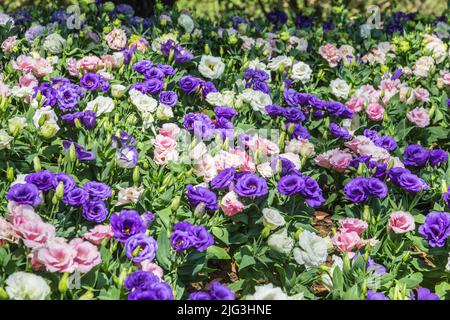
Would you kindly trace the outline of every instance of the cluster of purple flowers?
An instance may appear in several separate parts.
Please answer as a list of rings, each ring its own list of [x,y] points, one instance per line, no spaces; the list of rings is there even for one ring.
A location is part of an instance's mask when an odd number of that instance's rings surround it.
[[[263,70],[255,69],[246,69],[244,72],[244,78],[246,81],[246,88],[252,88],[257,91],[261,91],[267,94],[270,94],[270,89],[266,82],[269,78],[269,74]]]
[[[188,222],[184,221],[185,222],[179,222],[174,225],[174,230],[170,237],[170,242],[173,249],[177,251],[184,251],[189,249],[194,248],[199,251],[204,251],[209,247],[214,244],[214,239],[212,235],[207,231],[205,227],[201,226],[195,226]]]
[[[285,118],[289,123],[293,123],[297,124],[303,122],[306,118],[304,113],[297,107],[291,107],[285,108],[275,104],[273,105],[269,105],[265,107],[266,111],[272,118],[276,118],[280,116]]]
[[[149,211],[145,213],[141,216],[136,210],[121,210],[119,214],[116,213],[111,215],[110,219],[111,227],[113,231],[115,239],[123,243],[125,247],[127,257],[134,262],[141,262],[145,260],[151,261],[155,258],[157,250],[157,243],[153,237],[147,236],[145,232],[154,220],[154,214]]]
[[[203,79],[191,76],[192,75],[187,75],[180,78],[180,79],[178,83],[179,86],[182,91],[187,94],[191,94],[197,92],[201,93],[202,97],[206,97],[209,93],[218,91],[214,84],[210,81],[204,81]]]
[[[137,164],[139,156],[139,153],[137,149],[134,145],[136,139],[122,130],[119,136],[113,135],[111,139],[111,144],[117,151],[117,161],[119,166],[123,168],[134,168]]]
[[[388,170],[387,175],[392,183],[406,190],[411,193],[415,193],[419,192],[423,190],[427,190],[431,187],[423,180],[409,170],[404,168],[399,167],[395,167]]]
[[[133,274],[128,275],[124,282],[124,286],[129,292],[128,296],[128,300],[173,300],[174,298],[172,290],[170,286],[164,281],[160,279],[156,276],[150,272],[143,271],[139,270],[132,273]]]
[[[93,129],[96,125],[96,114],[94,111],[90,110],[86,110],[84,111],[72,113],[68,113],[61,116],[61,120],[62,119],[68,124],[74,126],[75,124],[75,120],[77,120],[87,129]]]
[[[76,143],[72,141],[66,140],[64,140],[62,144],[63,144],[64,149],[67,151],[70,149],[71,145],[74,145],[75,153],[77,159],[81,161],[90,161],[95,159],[96,158],[96,154],[92,152],[87,150],[83,147]]]
[[[305,198],[306,201],[309,206],[314,207],[320,206],[325,200],[323,196],[321,188],[315,180],[305,175],[297,170],[289,170],[287,174],[282,176],[278,182],[277,187],[278,192],[283,195],[294,196],[298,194]],[[283,168],[282,173],[283,175]],[[283,161],[282,164],[283,167]]]
[[[108,210],[103,200],[111,197],[112,191],[110,187],[103,183],[93,181],[85,183],[82,188],[78,188],[74,179],[70,176],[64,173],[53,173],[48,170],[43,170],[38,172],[28,174],[25,178],[25,183],[14,184],[8,192],[7,196],[8,200],[21,204],[26,204],[34,206],[39,205],[41,201],[39,191],[45,192],[52,190],[56,191],[60,184],[63,188],[62,202],[68,205],[78,207],[82,206],[82,210],[84,218],[89,221],[93,221],[99,223],[105,220],[108,214]]]
[[[160,64],[155,65],[152,61],[147,60],[143,60],[136,63],[132,66],[133,70],[143,75],[145,79],[143,82],[139,82],[133,85],[131,88],[139,91],[144,94],[150,94],[154,95],[158,94],[162,95],[162,99],[166,102],[160,101],[168,106],[172,106],[176,104],[177,100],[177,95],[173,92],[163,93],[164,84],[163,79],[167,76],[171,76],[175,75],[175,71],[172,66],[168,65]],[[160,98],[161,101],[161,95]]]
[[[234,300],[235,296],[233,292],[225,285],[220,284],[218,281],[212,281],[208,287],[208,291],[199,291],[190,293],[188,300]]]
[[[219,173],[211,182],[211,187],[214,189],[231,189],[237,194],[242,197],[258,197],[265,196],[268,192],[267,182],[264,178],[248,172],[237,173],[234,168],[226,168]]]
[[[431,247],[441,247],[445,246],[446,239],[450,236],[450,213],[446,212],[431,212],[426,216],[425,223],[420,226],[418,230],[421,235],[426,239]]]
[[[37,97],[39,91],[44,98],[45,96],[44,106],[54,106],[56,103],[61,111],[66,112],[73,110],[77,107],[79,99],[84,96],[84,90],[79,86],[71,83],[69,79],[65,78],[51,78],[51,83],[45,82],[34,88],[34,97]]]
[[[192,53],[188,50],[182,47],[181,45],[177,44],[172,40],[168,40],[168,41],[162,44],[161,45],[161,51],[164,56],[169,57],[172,53],[174,61],[178,63],[185,63],[190,61],[194,58],[193,57]]]
[[[418,144],[411,144],[406,147],[403,154],[404,159],[403,162],[406,165],[417,167],[424,167],[428,163],[434,167],[438,166],[439,167],[443,165],[447,161],[448,157],[448,153],[441,149],[429,150],[424,148]]]
[[[377,178],[370,178],[358,177],[351,180],[345,185],[344,190],[345,195],[348,200],[355,203],[359,203],[366,202],[369,198],[369,196],[382,199],[386,197],[388,189],[384,182]]]
[[[106,92],[109,90],[110,86],[109,82],[102,76],[100,74],[96,73],[86,73],[81,77],[80,82],[81,87],[82,87],[88,91],[95,91],[99,90],[101,92]]]
[[[274,9],[267,14],[267,19],[271,22],[276,25],[283,25],[287,23],[288,18],[287,14],[283,10],[275,9]]]

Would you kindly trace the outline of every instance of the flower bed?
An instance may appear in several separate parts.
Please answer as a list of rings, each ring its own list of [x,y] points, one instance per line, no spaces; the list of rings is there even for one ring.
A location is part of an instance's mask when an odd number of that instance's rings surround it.
[[[128,5],[82,3],[81,8],[43,13],[35,9],[0,14],[0,169],[0,297],[6,299],[180,299],[205,300],[258,299],[444,299],[448,297],[450,216],[449,122],[450,62],[448,43],[450,28],[447,17],[427,18],[401,13],[384,16],[382,26],[367,24],[363,16],[350,19],[344,6],[333,7],[333,15],[322,23],[312,15],[291,17],[281,11],[271,11],[265,20],[230,15],[218,23],[192,18],[188,14],[156,8],[155,17],[140,18]]]

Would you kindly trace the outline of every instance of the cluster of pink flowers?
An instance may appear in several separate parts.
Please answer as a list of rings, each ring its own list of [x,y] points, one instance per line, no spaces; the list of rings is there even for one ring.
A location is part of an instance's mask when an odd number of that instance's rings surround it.
[[[103,55],[100,57],[93,55],[86,56],[78,60],[74,58],[70,58],[66,60],[67,65],[67,69],[69,73],[73,76],[77,76],[84,73],[91,72],[99,72],[108,70],[119,69],[124,63],[124,56],[120,51],[111,55]]]
[[[368,225],[365,221],[355,218],[347,218],[340,221],[340,226],[338,231],[332,239],[332,242],[340,251],[348,253],[351,258],[355,254],[353,251],[361,248],[365,243],[361,238],[362,233],[367,229]]]
[[[32,250],[29,256],[33,270],[37,270],[44,269],[50,272],[71,272],[78,271],[84,273],[89,272],[92,268],[101,263],[101,259],[99,251],[95,244],[99,244],[104,238],[111,238],[112,234],[111,230],[109,226],[98,226],[84,235],[85,241],[80,238],[72,239],[69,243],[66,238],[57,237],[55,227],[51,224],[43,221],[39,215],[34,211],[33,206],[17,204],[11,201],[8,205],[9,216],[8,221],[0,218],[0,242],[5,240],[15,242],[22,240],[25,246]]]
[[[160,128],[159,133],[152,141],[155,151],[154,160],[158,165],[167,164],[169,160],[177,162],[180,153],[176,149],[177,145],[176,138],[180,131],[180,128],[176,124],[170,123],[166,123]]]
[[[43,58],[38,56],[20,55],[12,64],[14,69],[21,71],[24,74],[28,74],[30,73],[39,78],[43,77],[53,72],[53,68],[49,61]]]
[[[353,158],[352,153],[345,150],[333,149],[319,155],[315,159],[315,164],[321,167],[328,169],[332,169],[338,172],[343,172],[346,170]]]

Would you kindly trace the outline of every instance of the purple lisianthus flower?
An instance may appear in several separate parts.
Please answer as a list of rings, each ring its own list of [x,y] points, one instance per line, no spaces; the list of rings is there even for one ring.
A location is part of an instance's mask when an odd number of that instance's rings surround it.
[[[68,85],[62,85],[57,88],[57,97],[58,107],[63,111],[70,111],[76,108],[80,95],[79,91],[78,90],[78,86],[77,86],[70,84]]]
[[[143,61],[136,62],[131,68],[139,73],[143,74],[153,66],[153,62],[152,62],[148,60],[141,60]]]
[[[400,78],[403,74],[403,73],[402,69],[396,69],[393,73],[391,77],[391,80],[396,80]]]
[[[295,23],[297,27],[302,28],[309,28],[311,27],[313,22],[313,18],[309,16],[306,16],[302,14],[297,14],[296,16]]]
[[[102,78],[99,74],[95,73],[86,73],[81,77],[80,82],[81,87],[89,91],[93,91],[98,90],[101,84],[101,78]]]
[[[376,178],[367,178],[369,179],[365,179],[365,183],[364,186],[367,193],[371,196],[379,198],[385,198],[387,195],[388,189],[385,183],[382,181]]]
[[[284,114],[284,108],[278,105],[274,105],[276,104],[272,105],[269,105],[265,107],[265,109],[268,114],[271,118],[276,118]]]
[[[126,254],[129,259],[134,262],[141,262],[145,260],[151,261],[155,258],[158,246],[156,242],[153,237],[145,235],[144,233],[140,233],[132,236],[127,239],[125,243],[125,248]]]
[[[89,198],[87,193],[81,188],[75,188],[65,193],[62,200],[65,204],[77,207],[82,206],[88,199]]]
[[[287,175],[282,177],[279,181],[277,185],[277,189],[279,193],[285,195],[292,196],[302,191],[305,186],[305,182],[303,178],[298,175],[294,174],[290,174],[292,175]]]
[[[410,296],[411,300],[440,300],[439,296],[436,294],[432,292],[427,288],[418,288],[417,291],[417,296],[415,295],[413,290],[411,290]]]
[[[302,139],[309,139],[310,135],[309,131],[303,126],[299,124],[295,123],[286,123],[285,127],[288,132],[291,132],[290,130],[292,130],[292,136],[293,138],[297,139],[301,138]],[[293,127],[293,131],[291,128],[291,125]]]
[[[175,106],[178,100],[178,98],[177,94],[173,91],[162,91],[159,96],[160,103],[165,105],[171,107]]]
[[[324,104],[326,110],[332,115],[337,117],[348,118],[350,119],[354,117],[354,113],[343,104],[339,102],[335,101],[329,101]]]
[[[214,211],[218,210],[218,204],[217,197],[215,193],[205,188],[199,186],[195,187],[189,184],[186,188],[187,190],[186,195],[188,199],[191,206],[195,207],[201,203],[203,203],[207,209]]]
[[[68,151],[71,145],[73,144],[75,148],[75,154],[77,159],[81,161],[90,161],[95,159],[96,158],[96,154],[92,152],[87,150],[81,146],[71,141],[65,140],[62,143],[65,150]]]
[[[361,177],[359,177],[351,180],[345,185],[344,190],[347,199],[352,202],[357,203],[359,203],[364,202],[368,200],[368,195],[366,189],[366,179]]]
[[[111,215],[110,219],[111,227],[114,233],[114,238],[120,242],[124,242],[130,237],[137,234],[146,232],[147,227],[144,221],[137,211],[133,210],[121,210],[119,214],[116,213]]]
[[[202,95],[205,99],[209,93],[215,92],[219,92],[218,91],[213,82],[209,81],[203,81],[203,79],[200,83],[199,87]]]
[[[258,91],[260,91],[266,94],[269,94],[270,96],[270,89],[268,85],[264,82],[257,81],[253,83],[253,90]]]
[[[66,174],[61,172],[62,173],[57,173],[53,175],[52,184],[53,184],[53,188],[55,189],[58,187],[59,183],[62,183],[64,187],[64,191],[65,193],[71,190],[76,187],[76,184],[74,179],[70,176]]]
[[[267,19],[271,22],[276,25],[281,24],[281,25],[286,23],[288,18],[287,14],[284,11],[280,10],[271,10],[267,15]]]
[[[389,136],[384,136],[375,140],[375,145],[379,147],[383,148],[388,151],[394,151],[397,147],[397,143],[393,137]]]
[[[322,23],[322,28],[324,32],[329,32],[335,29],[333,28],[335,27],[333,22],[331,21],[326,21]]]
[[[152,284],[155,283],[160,282],[160,279],[152,273],[146,271],[138,270],[127,276],[124,282],[124,286],[128,291],[139,290],[145,290],[149,289]]]
[[[25,33],[25,37],[28,42],[33,42],[36,37],[41,36],[44,32],[44,27],[40,25],[34,25],[36,26],[31,26]]]
[[[235,185],[234,190],[239,196],[246,197],[265,196],[268,192],[266,180],[263,178],[251,173],[243,173],[238,177]]]
[[[425,166],[428,161],[430,154],[429,150],[425,149],[421,145],[417,144],[411,144],[406,147],[403,154],[404,159],[403,162],[406,165],[408,165],[416,167],[421,167]]]
[[[185,63],[191,61],[194,57],[190,51],[178,45],[175,47],[174,54],[174,61],[178,63]]]
[[[200,82],[200,79],[192,76],[190,75],[188,75],[181,78],[178,83],[182,91],[188,94],[190,94],[196,91],[199,86]]]
[[[299,109],[294,107],[291,107],[283,109],[283,115],[285,119],[289,122],[302,122],[305,120],[305,116],[303,112]]]
[[[159,282],[155,282],[151,284],[146,290],[137,289],[129,293],[128,300],[173,300],[174,298],[173,294],[172,289],[166,282],[161,281]]]
[[[193,247],[200,252],[205,250],[209,247],[214,244],[214,239],[212,235],[208,232],[204,226],[192,226],[190,229],[190,233]]]
[[[99,200],[95,200],[97,201],[86,201],[83,206],[82,211],[83,217],[88,221],[99,223],[105,221],[108,214],[108,210],[104,202]]]
[[[37,97],[38,92],[40,92],[45,99],[43,106],[54,106],[57,100],[57,92],[50,83],[45,82],[34,88],[34,93],[33,98]]]
[[[445,246],[445,241],[450,235],[450,213],[446,212],[430,212],[425,219],[425,223],[420,226],[418,230],[421,235],[426,239],[431,247],[441,247]]]
[[[146,211],[141,217],[145,224],[146,228],[150,227],[155,219],[155,214],[150,211]]]
[[[371,157],[370,155],[364,155],[366,156],[361,156],[351,160],[349,164],[350,167],[358,168],[360,163],[364,164],[369,165]]]
[[[329,129],[332,134],[334,138],[349,139],[353,138],[352,137],[352,135],[344,128],[340,126],[335,123],[330,123]]]
[[[233,182],[236,171],[234,168],[227,168],[223,170],[211,181],[211,188],[214,189],[224,189],[229,187],[232,183]]]
[[[19,204],[35,206],[39,205],[41,202],[39,191],[35,185],[31,183],[16,183],[10,188],[6,196],[9,201],[13,201]]]
[[[299,93],[293,89],[288,88],[284,90],[283,95],[285,102],[291,107],[299,107],[300,105]]]
[[[383,179],[386,177],[387,164],[374,161],[370,161],[368,167],[372,170],[374,170],[373,176],[374,178]]]
[[[156,79],[163,80],[165,76],[165,73],[160,69],[156,67],[150,67],[149,69],[145,70],[143,74],[145,78],[145,79],[149,80],[150,79]]]
[[[85,190],[88,195],[90,200],[102,200],[111,197],[112,193],[112,191],[110,187],[104,183],[93,181],[89,181],[91,182],[88,182],[83,185],[83,189]]]
[[[25,180],[25,181],[34,185],[39,189],[37,190],[46,191],[47,191],[53,188],[52,179],[53,181],[53,173],[48,170],[43,170],[38,172],[37,172],[26,175]]]
[[[189,131],[194,133],[196,137],[201,138],[199,139],[209,138],[211,135],[215,126],[211,119],[207,115],[203,113],[189,113],[185,115],[183,120],[184,128]]]
[[[163,90],[164,86],[164,82],[156,78],[152,78],[152,79],[145,80],[143,83],[146,89],[146,94],[148,93],[153,95],[158,94]]]
[[[402,173],[398,178],[397,182],[399,186],[400,186],[409,192],[414,193],[420,192],[420,191],[429,189],[429,186],[425,183],[423,179],[420,178],[414,174],[410,173]]]
[[[170,242],[173,249],[177,251],[183,251],[188,249],[191,248],[192,244],[192,238],[188,231],[182,230],[174,230],[170,237]]]
[[[166,76],[172,76],[176,74],[176,73],[174,69],[171,65],[162,64],[158,64],[157,67],[162,71],[163,71]]]
[[[127,146],[117,151],[118,152],[117,157],[118,165],[123,168],[129,168],[127,169],[133,168],[137,165],[139,154],[135,146]]]
[[[223,106],[219,106],[214,108],[214,112],[215,112],[217,118],[224,118],[230,121],[236,116],[238,115],[238,110],[237,112],[234,108]]]
[[[431,166],[436,167],[440,167],[447,161],[448,157],[448,153],[445,151],[441,149],[437,149],[435,150],[431,150],[429,154],[429,159]]]
[[[96,114],[94,111],[90,110],[86,110],[81,113],[81,115],[80,120],[83,126],[87,129],[92,129],[95,127],[96,123]]]
[[[322,205],[325,200],[323,196],[322,191],[319,185],[316,180],[305,175],[301,175],[305,183],[305,187],[300,191],[300,194],[305,198],[308,205],[312,207],[316,207]]]
[[[373,271],[375,274],[380,275],[386,274],[386,269],[383,265],[376,263],[370,256],[366,264],[366,266],[367,271]]]
[[[375,141],[379,138],[378,136],[378,132],[376,130],[364,129],[363,134],[366,137],[373,141]]]
[[[193,292],[189,294],[188,300],[212,300],[212,298],[209,293],[201,291],[197,291],[199,292]]]
[[[235,298],[235,294],[225,285],[220,284],[218,281],[212,281],[208,287],[210,296],[212,297],[212,300],[234,300]]]
[[[390,299],[383,294],[384,293],[379,292],[375,292],[371,290],[368,290],[367,293],[367,300],[388,300]]]

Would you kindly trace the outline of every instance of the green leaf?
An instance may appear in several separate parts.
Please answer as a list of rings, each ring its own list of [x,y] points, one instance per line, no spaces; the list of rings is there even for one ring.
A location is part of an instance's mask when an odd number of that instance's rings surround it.
[[[207,248],[207,259],[219,259],[224,260],[231,259],[231,258],[227,252],[222,248],[214,245]]]
[[[214,236],[226,244],[230,244],[229,235],[228,230],[224,228],[214,227],[212,227],[211,231]]]
[[[167,234],[167,232],[165,228],[161,228],[161,231],[159,236],[158,237],[157,242],[158,246],[157,255],[157,259],[160,264],[164,269],[169,270],[170,270],[171,262],[169,258],[170,250],[171,250],[169,240]]]
[[[251,256],[246,255],[244,256],[243,256],[241,261],[239,265],[239,270],[241,270],[247,267],[255,264],[256,263],[255,259]]]
[[[400,279],[399,278],[399,282],[403,283],[408,289],[413,288],[417,286],[423,281],[423,277],[421,273],[415,272],[417,273],[413,273]]]

